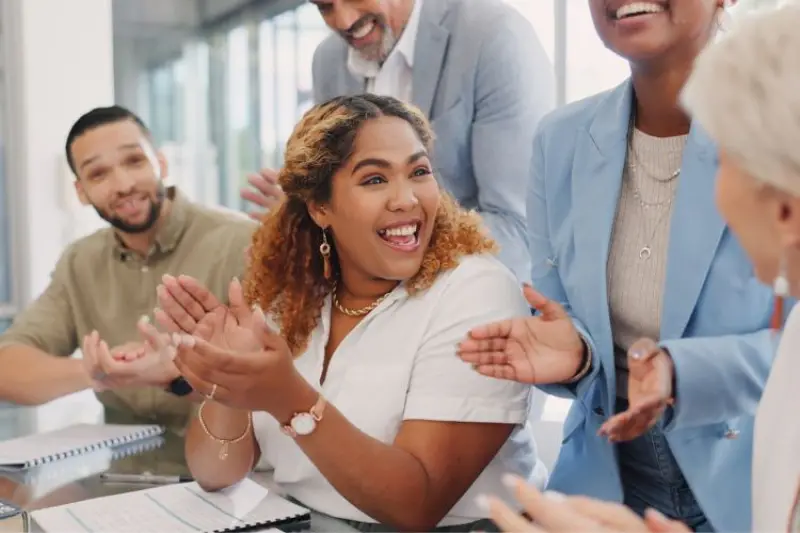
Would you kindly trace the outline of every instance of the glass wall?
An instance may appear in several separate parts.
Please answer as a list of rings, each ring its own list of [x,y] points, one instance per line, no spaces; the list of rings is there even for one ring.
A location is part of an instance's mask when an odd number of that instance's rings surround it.
[[[313,105],[311,65],[315,49],[329,33],[315,6],[311,4],[304,4],[295,9],[260,23],[261,44],[260,49],[259,73],[262,89],[259,108],[262,126],[260,140],[264,165],[273,168],[278,167],[283,157],[284,144],[301,115]]]
[[[0,331],[4,330],[15,313],[15,292],[12,285],[14,260],[13,248],[11,243],[12,219],[12,205],[9,178],[6,167],[6,159],[7,155],[6,146],[6,107],[7,103],[5,91],[6,83],[4,70],[0,68]],[[0,48],[0,54],[5,52]],[[0,43],[4,42],[0,38]]]

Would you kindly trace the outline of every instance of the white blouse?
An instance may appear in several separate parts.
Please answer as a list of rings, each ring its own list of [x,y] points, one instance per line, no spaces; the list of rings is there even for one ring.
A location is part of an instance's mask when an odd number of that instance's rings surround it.
[[[784,532],[796,529],[797,502],[800,489],[800,417],[798,413],[798,386],[800,382],[800,306],[795,306],[786,322],[780,344],[756,415],[753,467],[753,530],[757,532]]]
[[[479,494],[509,494],[501,482],[502,475],[508,471],[530,480],[537,462],[532,435],[527,423],[531,391],[529,386],[482,376],[456,356],[456,347],[471,328],[486,323],[531,313],[516,278],[492,256],[471,256],[463,259],[458,267],[440,276],[428,290],[410,297],[401,285],[352,330],[339,346],[331,362],[324,385],[319,385],[330,322],[330,298],[326,301],[318,327],[313,331],[307,351],[296,359],[296,367],[348,420],[363,432],[385,443],[392,443],[404,420],[424,420],[516,424],[520,425],[473,485],[439,525],[464,524],[487,516],[474,502]],[[365,522],[376,522],[352,505],[333,488],[293,440],[281,432],[277,421],[263,412],[254,414],[255,434],[262,452],[262,465],[274,468],[274,479],[286,493],[315,510],[335,517]]]

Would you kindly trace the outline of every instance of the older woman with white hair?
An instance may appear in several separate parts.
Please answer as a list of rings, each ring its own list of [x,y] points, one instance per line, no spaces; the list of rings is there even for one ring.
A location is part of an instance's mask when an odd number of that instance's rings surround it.
[[[800,295],[800,95],[800,3],[790,3],[779,8],[748,16],[738,27],[700,55],[682,96],[684,106],[718,144],[719,156],[716,195],[717,206],[751,260],[760,281],[773,286],[778,302],[775,316],[781,316],[781,299]],[[800,418],[797,413],[797,386],[800,376],[800,308],[795,308],[788,318],[775,362],[759,405],[756,420],[752,494],[754,531],[800,531]],[[685,531],[686,527],[650,511],[643,520],[621,505],[576,497],[545,497],[512,478],[509,482],[535,522],[534,526],[491,498],[486,501],[496,522],[507,531]]]

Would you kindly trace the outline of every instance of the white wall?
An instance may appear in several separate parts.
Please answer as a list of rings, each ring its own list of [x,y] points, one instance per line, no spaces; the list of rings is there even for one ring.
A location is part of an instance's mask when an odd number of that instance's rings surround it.
[[[79,207],[64,156],[64,144],[69,128],[79,116],[94,107],[112,104],[114,100],[114,88],[111,0],[3,0],[2,20],[4,33],[5,79],[8,86],[9,125],[8,172],[14,207],[14,226],[15,280],[17,302],[23,307],[46,287],[51,271],[64,247],[75,238],[99,227],[101,222],[92,210]],[[55,402],[34,412],[37,428],[46,430],[67,405]]]

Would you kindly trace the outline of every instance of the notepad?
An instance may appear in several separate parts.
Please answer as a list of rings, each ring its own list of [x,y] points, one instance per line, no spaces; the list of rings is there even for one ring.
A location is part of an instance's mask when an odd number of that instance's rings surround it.
[[[164,432],[164,427],[155,425],[76,424],[59,430],[36,434],[0,442],[0,468],[9,469],[25,469],[101,449],[118,447],[160,435]]]
[[[195,483],[184,483],[131,492],[31,512],[31,517],[44,532],[74,532],[97,533],[186,532],[217,533],[242,531],[255,528],[280,527],[310,520],[309,510],[284,499],[250,479],[245,479],[236,485],[221,491],[210,493],[204,491]]]
[[[131,456],[146,453],[162,447],[165,441],[163,437],[158,436],[111,448],[105,448],[63,459],[53,463],[45,464],[25,469],[0,469],[0,475],[28,487],[30,500],[37,500],[42,497],[65,485],[97,475],[107,471],[115,461]]]

